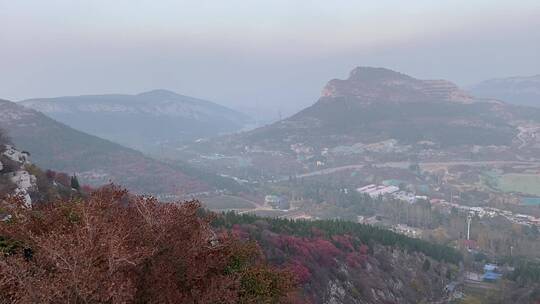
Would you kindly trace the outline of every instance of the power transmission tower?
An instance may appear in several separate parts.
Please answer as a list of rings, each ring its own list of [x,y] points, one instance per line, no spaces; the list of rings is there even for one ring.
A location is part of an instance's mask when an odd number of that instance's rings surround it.
[[[467,217],[467,240],[470,240],[470,230],[472,219],[473,217],[471,213],[469,213]]]

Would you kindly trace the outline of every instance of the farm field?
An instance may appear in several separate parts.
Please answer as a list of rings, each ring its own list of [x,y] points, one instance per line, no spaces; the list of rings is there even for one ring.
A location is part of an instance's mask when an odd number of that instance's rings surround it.
[[[203,201],[203,205],[207,208],[211,210],[220,210],[241,209],[252,209],[256,208],[255,204],[250,201],[240,197],[227,195],[219,196],[208,198]]]
[[[508,192],[517,192],[534,195],[540,195],[540,175],[534,174],[519,174],[514,173],[510,174],[506,174],[502,175],[497,178],[497,183],[498,187],[501,191]]]
[[[496,190],[509,193],[513,192],[518,193],[527,194],[533,196],[540,196],[540,174],[520,173],[505,173],[493,170],[484,172],[480,177],[482,184],[492,190]],[[536,205],[536,200],[534,200],[528,205]]]

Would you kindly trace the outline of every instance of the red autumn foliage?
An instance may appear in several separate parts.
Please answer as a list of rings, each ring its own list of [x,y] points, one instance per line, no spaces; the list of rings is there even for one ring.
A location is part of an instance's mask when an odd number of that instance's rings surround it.
[[[234,234],[246,239],[253,237],[259,240],[265,249],[265,253],[270,261],[287,269],[293,273],[298,283],[304,287],[304,297],[309,297],[313,294],[318,294],[317,289],[321,287],[319,282],[324,282],[324,278],[329,278],[334,271],[343,265],[353,268],[363,267],[368,260],[369,247],[358,240],[349,235],[334,235],[325,237],[321,230],[313,229],[311,235],[303,237],[281,233],[275,233],[263,230],[251,229],[252,224],[235,224],[230,227]],[[301,298],[300,303],[304,303],[305,298]]]
[[[298,280],[298,283],[303,284],[308,282],[311,278],[311,272],[301,261],[297,260],[293,260],[287,267],[291,272],[295,274],[296,279]]]
[[[240,225],[236,224],[232,227],[231,232],[231,234],[236,238],[242,240],[247,240],[249,237],[249,233],[242,229],[241,229]]]
[[[336,248],[334,244],[327,240],[318,238],[314,240],[311,245],[314,251],[316,252],[319,262],[324,265],[334,265],[336,257],[342,252]]]
[[[271,240],[272,243],[276,245],[277,248],[280,248],[289,253],[295,256],[304,257],[302,258],[316,260],[321,263],[327,265],[332,264],[334,259],[340,254],[340,250],[335,247],[334,244],[327,240],[320,238],[303,238],[286,235],[278,235]]]
[[[0,258],[0,303],[234,303],[287,303],[289,293],[293,286],[292,276],[287,272],[272,268],[264,261],[257,244],[248,242],[241,242],[229,236],[217,236],[210,227],[210,217],[199,215],[200,204],[196,201],[181,203],[163,204],[151,197],[131,197],[113,187],[93,193],[86,201],[74,200],[61,200],[37,206],[31,209],[25,208],[20,200],[12,200],[3,208],[11,214],[11,220],[0,221],[0,236],[12,245]]]
[[[62,185],[66,187],[70,187],[70,183],[71,179],[66,173],[61,172],[57,172],[55,175],[55,181]]]
[[[46,172],[45,173],[47,178],[52,181],[53,180],[54,180],[56,176],[56,172],[52,170],[46,170]]]
[[[341,249],[352,251],[354,251],[354,247],[352,242],[352,238],[348,235],[336,235],[332,237],[332,239],[336,244],[337,247]]]
[[[350,252],[352,253],[347,253],[346,257],[346,261],[349,267],[359,267],[363,265],[367,260],[367,255],[363,254],[362,254],[359,252]]]
[[[86,193],[90,193],[96,190],[92,187],[93,186],[87,185],[86,184],[81,187],[81,192]]]
[[[360,245],[360,246],[358,250],[360,254],[367,256],[369,251],[369,247],[367,245],[364,244]]]

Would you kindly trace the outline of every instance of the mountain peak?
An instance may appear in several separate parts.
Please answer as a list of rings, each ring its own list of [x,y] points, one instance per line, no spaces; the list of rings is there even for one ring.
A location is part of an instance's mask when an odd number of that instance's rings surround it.
[[[137,94],[137,96],[142,97],[147,97],[163,99],[171,98],[175,98],[179,96],[177,93],[169,90],[163,89],[156,89],[154,90],[153,90]]]
[[[349,76],[349,80],[364,81],[369,81],[371,82],[388,80],[393,79],[403,79],[414,80],[413,78],[407,75],[386,68],[378,67],[359,66],[355,68],[350,72]]]
[[[353,97],[365,103],[378,102],[444,101],[465,102],[470,102],[474,99],[465,93],[453,83],[445,80],[421,80],[389,69],[377,67],[357,67],[350,72],[349,78],[344,80],[338,79],[331,80],[325,87],[322,92],[322,97]]]

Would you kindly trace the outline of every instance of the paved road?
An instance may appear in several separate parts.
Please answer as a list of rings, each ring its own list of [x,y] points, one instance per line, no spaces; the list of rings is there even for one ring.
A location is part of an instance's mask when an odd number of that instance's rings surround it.
[[[363,165],[350,165],[337,167],[329,168],[324,169],[307,173],[304,174],[300,174],[295,177],[299,178],[308,177],[319,175],[323,175],[335,173],[341,171],[355,169],[360,169],[364,167],[365,165],[361,164]]]
[[[540,166],[540,162],[526,161],[506,161],[502,160],[500,161],[460,161],[438,162],[421,162],[418,164],[422,167],[447,166],[465,165],[474,166],[497,165],[515,164],[516,165],[536,165]],[[358,164],[356,165],[350,165],[328,168],[297,175],[297,178],[309,177],[313,176],[330,174],[348,170],[365,168],[365,164]],[[385,162],[383,163],[371,163],[372,166],[377,167],[407,168],[410,164],[410,162]]]

